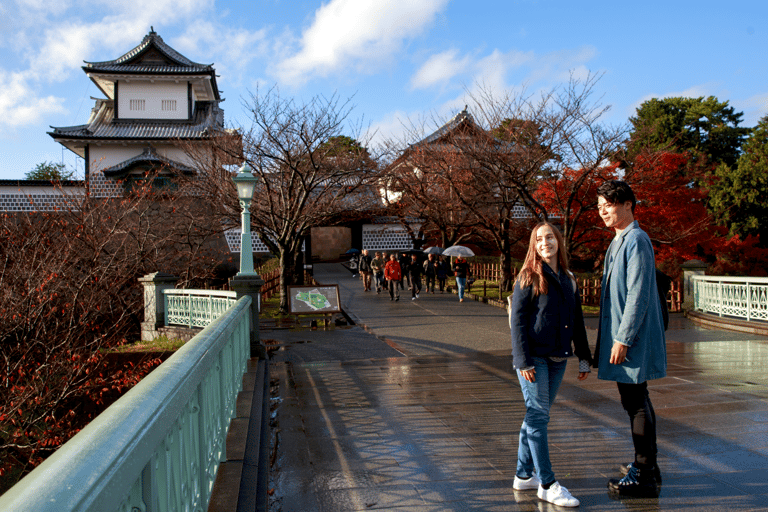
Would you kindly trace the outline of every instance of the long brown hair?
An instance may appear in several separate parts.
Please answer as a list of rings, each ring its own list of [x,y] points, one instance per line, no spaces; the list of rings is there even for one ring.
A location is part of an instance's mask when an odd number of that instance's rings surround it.
[[[565,249],[564,240],[560,231],[552,224],[548,222],[539,222],[533,229],[530,236],[528,251],[517,280],[522,288],[532,285],[534,295],[544,294],[548,293],[548,283],[544,274],[542,263],[543,261],[536,250],[536,238],[538,230],[544,226],[548,226],[552,229],[558,244],[558,264],[561,269],[565,271],[569,271],[568,262],[568,256]]]

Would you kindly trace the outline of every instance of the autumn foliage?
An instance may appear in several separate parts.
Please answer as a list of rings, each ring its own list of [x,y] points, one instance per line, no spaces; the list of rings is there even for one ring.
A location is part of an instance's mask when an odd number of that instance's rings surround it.
[[[221,256],[213,242],[218,232],[205,218],[204,202],[156,194],[150,187],[136,188],[126,198],[78,201],[59,211],[46,213],[3,213],[0,217],[0,341],[0,476],[6,488],[88,423],[101,410],[157,364],[156,359],[124,364],[110,363],[104,351],[128,341],[137,341],[143,308],[143,292],[136,278],[159,269],[180,276],[184,285],[210,278]]]

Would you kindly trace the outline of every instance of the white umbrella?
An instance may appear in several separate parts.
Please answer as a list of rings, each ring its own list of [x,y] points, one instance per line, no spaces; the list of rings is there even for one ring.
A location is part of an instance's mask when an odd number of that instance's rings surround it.
[[[435,247],[430,247],[422,251],[426,254],[434,254],[438,255],[443,254],[443,249],[440,247],[433,246]]]
[[[454,245],[444,250],[442,253],[443,256],[452,256],[471,257],[475,256],[474,252],[469,248],[465,246],[458,245]]]

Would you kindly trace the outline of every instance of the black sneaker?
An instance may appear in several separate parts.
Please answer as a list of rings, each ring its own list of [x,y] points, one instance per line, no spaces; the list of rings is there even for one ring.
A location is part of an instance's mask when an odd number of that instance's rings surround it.
[[[634,464],[629,467],[628,472],[622,479],[609,479],[608,486],[609,491],[622,496],[645,497],[658,497],[659,491],[652,469],[644,470],[638,469]]]
[[[657,484],[662,486],[662,479],[660,471],[658,464],[654,464],[653,470],[653,474]],[[634,465],[634,463],[628,463],[630,464],[619,466],[619,470],[622,475],[627,475],[630,467]]]

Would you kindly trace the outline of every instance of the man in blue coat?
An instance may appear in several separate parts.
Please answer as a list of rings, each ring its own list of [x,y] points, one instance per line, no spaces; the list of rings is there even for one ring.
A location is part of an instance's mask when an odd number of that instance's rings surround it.
[[[635,454],[634,462],[620,468],[625,475],[622,479],[611,479],[608,484],[609,489],[622,495],[639,496],[657,495],[661,477],[657,462],[656,423],[654,411],[648,394],[647,380],[666,377],[666,347],[661,305],[656,286],[654,251],[650,239],[634,219],[636,199],[629,185],[621,181],[609,181],[598,187],[598,211],[606,226],[614,229],[616,235],[607,251],[603,275],[598,336],[594,360],[598,368],[598,379],[616,381],[623,406],[629,415]]]

